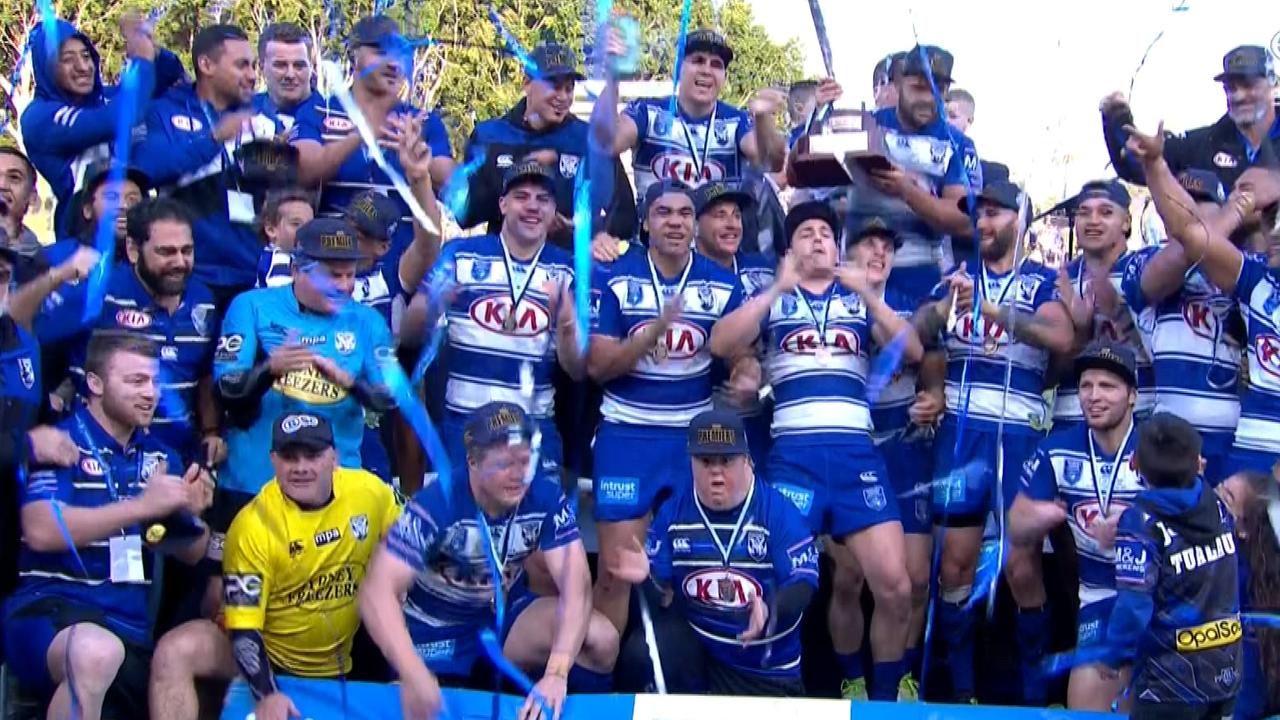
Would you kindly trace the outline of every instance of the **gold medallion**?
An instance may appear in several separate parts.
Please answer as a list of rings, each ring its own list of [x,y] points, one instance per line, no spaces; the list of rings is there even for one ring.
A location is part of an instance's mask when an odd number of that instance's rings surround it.
[[[660,363],[665,361],[669,356],[669,350],[665,343],[659,340],[659,343],[655,345],[651,353],[655,361]]]
[[[509,332],[513,332],[516,328],[517,324],[516,319],[516,310],[515,306],[512,306],[502,324],[504,331]]]
[[[996,355],[999,349],[999,342],[997,338],[993,337],[984,337],[983,344],[983,350],[985,355],[990,356]]]

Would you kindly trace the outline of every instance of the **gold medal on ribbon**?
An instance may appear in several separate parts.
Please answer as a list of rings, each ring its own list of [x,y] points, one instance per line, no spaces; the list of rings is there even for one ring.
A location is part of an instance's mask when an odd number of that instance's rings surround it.
[[[512,332],[517,328],[516,313],[516,308],[513,304],[502,324],[503,330],[507,332]]]
[[[669,350],[665,343],[660,340],[654,347],[651,353],[655,361],[660,363],[665,361],[669,356]]]
[[[983,344],[983,351],[986,356],[995,356],[999,349],[999,342],[997,338],[993,337],[984,337]]]

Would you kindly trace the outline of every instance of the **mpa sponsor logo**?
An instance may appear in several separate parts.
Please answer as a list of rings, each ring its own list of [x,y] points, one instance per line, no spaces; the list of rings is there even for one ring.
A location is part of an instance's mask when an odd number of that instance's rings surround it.
[[[705,345],[708,339],[706,331],[702,327],[685,321],[677,320],[669,326],[659,342],[667,347],[667,358],[671,360],[686,360],[694,358]],[[638,335],[655,322],[654,320],[646,320],[633,327],[629,333],[630,336]]]
[[[801,355],[813,355],[822,347],[817,330],[811,327],[796,330],[784,336],[781,342],[781,348],[783,352]],[[829,327],[826,334],[827,338],[826,348],[833,355],[859,355],[860,343],[857,334],[845,328],[839,327]]]
[[[791,566],[793,571],[807,568],[812,569],[816,569],[819,561],[817,547],[811,542],[805,544],[798,552],[793,550],[789,554]]]
[[[510,297],[504,294],[485,296],[474,301],[469,308],[469,316],[480,326],[492,332],[517,337],[533,337],[548,331],[551,324],[549,310],[542,304],[526,299],[522,300],[515,310],[515,327],[509,330],[505,326],[509,324],[507,319],[512,307]]]
[[[341,539],[341,530],[335,527],[317,533],[314,537],[314,543],[317,548],[337,541]]]
[[[332,115],[325,118],[322,124],[325,131],[340,133],[349,133],[355,127],[353,122],[347,118]]]
[[[688,575],[683,582],[683,592],[691,600],[705,606],[727,609],[739,609],[748,607],[754,597],[762,595],[762,586],[751,576],[731,568],[720,567],[700,570]]]
[[[117,325],[125,328],[134,329],[141,329],[149,327],[152,323],[150,315],[144,311],[133,309],[122,309],[116,312],[115,318]]]
[[[1177,650],[1184,653],[1210,649],[1232,644],[1240,640],[1243,636],[1242,625],[1238,618],[1233,617],[1209,622],[1195,627],[1179,629],[1175,637]]]
[[[651,163],[651,170],[658,180],[669,180],[681,182],[689,186],[696,186],[706,182],[723,180],[726,176],[726,171],[724,165],[717,161],[708,159],[699,174],[692,158],[684,154],[663,153],[655,157]]]
[[[1257,361],[1262,370],[1274,377],[1280,378],[1280,338],[1274,335],[1266,334],[1260,334],[1254,341],[1254,348]]]
[[[95,476],[105,476],[105,471],[101,463],[95,457],[82,457],[80,464],[81,469],[85,474]]]

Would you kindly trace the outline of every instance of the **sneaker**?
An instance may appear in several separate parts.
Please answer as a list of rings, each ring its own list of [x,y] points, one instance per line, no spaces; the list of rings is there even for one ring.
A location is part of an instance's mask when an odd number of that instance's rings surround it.
[[[848,700],[853,700],[868,701],[868,694],[866,680],[863,676],[855,679],[844,679],[841,683],[841,698]]]
[[[897,698],[898,702],[908,702],[913,703],[919,701],[919,688],[918,683],[910,674],[903,676],[899,684]]]

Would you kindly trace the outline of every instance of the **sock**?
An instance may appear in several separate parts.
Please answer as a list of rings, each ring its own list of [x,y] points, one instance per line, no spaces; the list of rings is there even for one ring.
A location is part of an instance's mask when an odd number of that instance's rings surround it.
[[[917,678],[919,678],[921,671],[920,663],[921,659],[921,650],[917,647],[907,647],[904,656],[905,670],[905,674],[912,674]]]
[[[575,693],[602,694],[610,692],[613,687],[613,678],[611,673],[602,673],[590,670],[578,665],[574,665],[569,672],[567,683],[570,692]]]
[[[1047,641],[1048,617],[1043,606],[1038,608],[1019,608],[1016,622],[1019,651],[1022,665],[1023,699],[1028,706],[1043,707],[1047,702],[1047,683],[1040,669]]]
[[[900,659],[895,661],[873,663],[872,680],[868,692],[869,700],[897,702],[898,686],[905,672],[905,660]]]
[[[849,654],[839,653],[836,655],[840,667],[842,671],[842,678],[848,680],[855,680],[864,677],[864,660],[862,651],[859,650]]]
[[[952,682],[953,692],[957,699],[964,700],[973,697],[975,692],[974,653],[974,617],[964,607],[968,601],[967,597],[957,602],[944,600],[939,603],[939,621],[947,641],[947,655]]]

